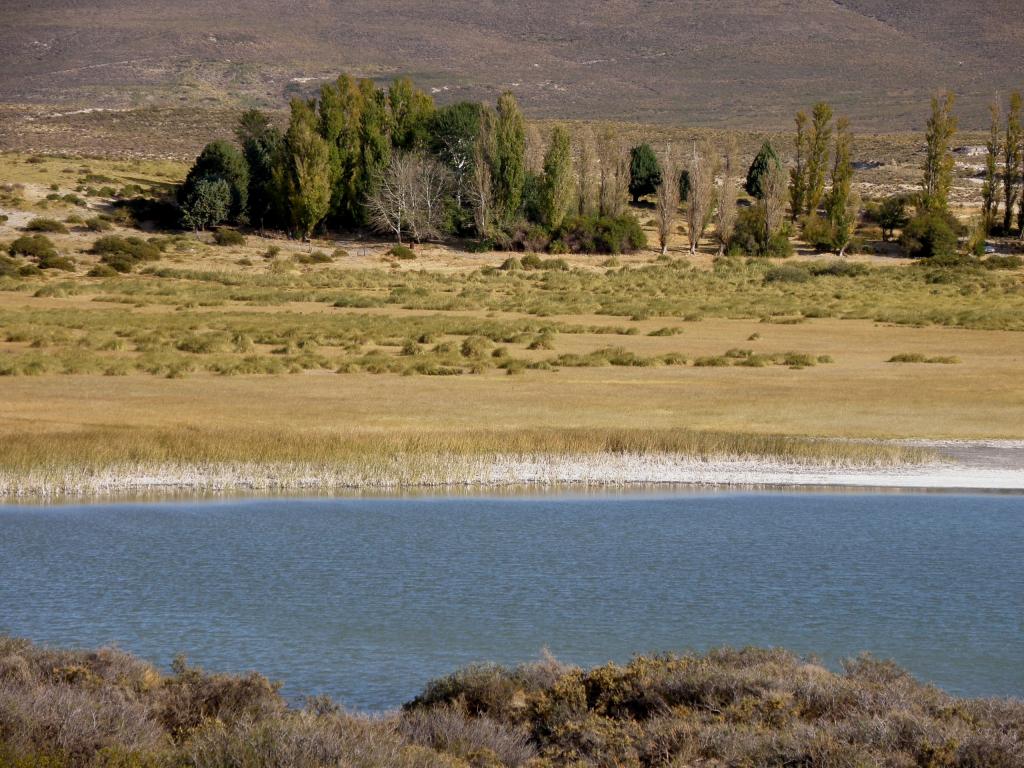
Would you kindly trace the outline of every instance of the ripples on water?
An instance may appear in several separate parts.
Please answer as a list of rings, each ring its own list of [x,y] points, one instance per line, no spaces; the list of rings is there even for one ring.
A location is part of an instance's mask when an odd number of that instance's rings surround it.
[[[821,655],[829,664],[865,649],[896,660],[922,678],[964,695],[1024,695],[1024,497],[1014,496],[693,493],[670,496],[264,500],[39,508],[0,508],[0,631],[58,645],[92,646],[109,642],[165,665],[178,650],[211,670],[255,670],[284,681],[288,694],[327,693],[352,708],[391,708],[414,696],[427,680],[473,661],[516,662],[535,658],[544,646],[565,661],[588,664],[627,659],[634,653],[730,645],[776,645]]]

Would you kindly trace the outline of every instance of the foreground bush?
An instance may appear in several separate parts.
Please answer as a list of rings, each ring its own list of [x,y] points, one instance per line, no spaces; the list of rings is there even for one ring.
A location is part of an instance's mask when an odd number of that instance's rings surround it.
[[[1024,764],[1024,702],[958,699],[919,683],[893,664],[864,657],[846,662],[840,675],[781,650],[717,650],[704,655],[640,657],[623,666],[612,664],[587,670],[564,666],[550,658],[511,669],[488,665],[465,668],[431,684],[400,713],[373,719],[346,714],[326,698],[311,699],[302,710],[287,706],[274,685],[259,675],[211,675],[178,659],[169,675],[119,650],[65,651],[40,648],[22,640],[0,637],[0,765],[39,768],[315,768],[340,766],[422,768],[601,766],[753,766],[762,767],[1017,768]]]

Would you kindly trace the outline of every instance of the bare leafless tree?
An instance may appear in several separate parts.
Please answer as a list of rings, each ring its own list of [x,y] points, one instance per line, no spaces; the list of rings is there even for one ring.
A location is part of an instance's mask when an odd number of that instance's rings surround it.
[[[623,139],[611,128],[606,128],[599,134],[596,144],[598,167],[598,209],[601,216],[620,216],[627,199],[629,178],[629,162],[627,148]]]
[[[411,230],[414,239],[418,241],[439,239],[444,234],[445,202],[449,197],[452,189],[452,174],[446,166],[429,156],[415,155],[417,169],[413,191],[413,199],[414,203]]]
[[[661,168],[661,181],[656,190],[656,215],[661,253],[667,255],[670,238],[679,206],[681,165],[677,154],[670,145],[667,145],[659,160]]]
[[[575,139],[574,165],[576,173],[576,183],[577,211],[580,216],[585,216],[594,212],[598,207],[596,199],[597,192],[596,177],[597,159],[595,145],[595,138],[593,130],[590,126],[585,125],[577,133]]]
[[[721,181],[718,196],[715,219],[716,227],[716,238],[719,244],[718,254],[723,255],[731,240],[734,232],[737,215],[736,203],[738,191],[738,175],[739,171],[737,142],[734,136],[730,135],[727,139],[721,174]]]
[[[443,203],[450,190],[451,182],[449,170],[432,158],[416,153],[396,153],[378,178],[375,191],[368,197],[367,204],[371,223],[378,231],[391,233],[401,243],[406,233],[417,241],[438,238],[442,234]]]
[[[690,183],[686,209],[689,241],[691,255],[695,255],[712,213],[715,193],[715,153],[708,142],[694,142],[688,164],[689,179]],[[678,174],[675,181],[678,188]]]

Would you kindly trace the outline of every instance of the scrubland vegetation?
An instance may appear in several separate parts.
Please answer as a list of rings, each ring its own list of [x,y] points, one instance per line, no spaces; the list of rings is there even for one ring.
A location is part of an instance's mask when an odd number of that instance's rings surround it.
[[[841,768],[868,765],[889,768],[1014,768],[1024,762],[1024,704],[1015,700],[960,699],[917,681],[893,664],[864,656],[846,661],[840,674],[781,650],[716,650],[708,653],[636,658],[624,665],[610,664],[586,670],[561,664],[550,657],[513,668],[475,665],[433,682],[398,712],[374,716],[349,713],[325,697],[310,698],[302,708],[288,705],[274,684],[256,673],[234,676],[208,673],[177,658],[169,674],[118,650],[68,651],[43,648],[18,639],[0,638],[0,763],[19,768],[324,768],[331,766],[479,768],[585,766],[655,767],[732,766]]]

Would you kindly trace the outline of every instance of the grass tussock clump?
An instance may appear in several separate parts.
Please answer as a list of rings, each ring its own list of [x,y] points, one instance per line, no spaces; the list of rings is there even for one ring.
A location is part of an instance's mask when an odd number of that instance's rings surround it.
[[[956,356],[929,356],[919,353],[901,353],[893,356],[886,361],[889,363],[913,363],[936,364],[957,364],[961,362],[960,358]]]
[[[67,234],[68,230],[65,224],[55,219],[42,217],[38,217],[29,221],[25,228],[27,231],[45,233]]]
[[[1024,760],[1024,703],[1019,701],[959,699],[917,681],[893,664],[864,656],[845,662],[841,674],[782,650],[716,650],[703,655],[639,656],[626,665],[609,664],[587,670],[561,664],[551,657],[512,668],[487,665],[469,667],[432,682],[400,711],[372,718],[347,713],[326,697],[309,698],[303,708],[289,707],[269,680],[257,674],[212,675],[177,658],[169,674],[117,650],[65,651],[37,647],[24,640],[0,637],[0,765],[30,768],[451,768],[718,767],[733,766],[829,768],[1018,768]]]

